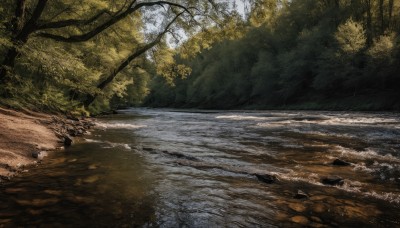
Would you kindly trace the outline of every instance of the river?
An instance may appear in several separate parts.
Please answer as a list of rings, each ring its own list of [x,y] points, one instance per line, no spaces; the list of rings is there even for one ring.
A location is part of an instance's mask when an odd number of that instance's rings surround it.
[[[65,151],[51,154],[39,165],[0,185],[0,227],[26,226],[113,227],[275,227],[300,226],[323,227],[346,227],[363,226],[400,227],[400,115],[393,113],[318,112],[298,111],[197,111],[146,109],[128,109],[118,114],[99,119],[96,129]],[[324,178],[332,176],[343,178],[342,185],[327,185],[322,183]],[[277,178],[271,183],[266,183],[256,176],[269,175]],[[332,165],[335,158],[351,164],[347,166]]]

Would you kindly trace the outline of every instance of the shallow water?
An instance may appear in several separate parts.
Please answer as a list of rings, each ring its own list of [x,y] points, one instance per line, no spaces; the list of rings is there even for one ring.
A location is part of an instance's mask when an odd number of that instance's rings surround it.
[[[255,112],[192,112],[172,110],[133,109],[100,120],[96,130],[66,151],[51,155],[41,164],[9,182],[0,184],[0,226],[59,226],[82,227],[93,226],[120,227],[236,227],[305,226],[320,227],[367,226],[400,227],[400,118],[398,114],[378,113],[306,112],[275,111]],[[344,178],[344,186],[326,186],[321,183],[322,178],[335,175]],[[270,184],[259,181],[254,174],[271,174],[277,177],[277,182]],[[331,165],[337,157],[353,164],[345,167]],[[304,199],[294,199],[299,189],[310,197]]]

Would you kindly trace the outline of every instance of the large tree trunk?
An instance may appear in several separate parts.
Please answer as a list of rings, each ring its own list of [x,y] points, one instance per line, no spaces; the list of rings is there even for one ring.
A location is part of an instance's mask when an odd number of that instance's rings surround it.
[[[392,18],[393,12],[394,0],[389,0],[388,9],[388,25],[387,25],[389,28],[390,30],[392,27]]]
[[[36,6],[30,19],[25,23],[25,9],[26,7],[25,0],[17,0],[17,8],[16,6],[15,16],[13,20],[13,28],[12,32],[13,46],[8,50],[5,58],[0,68],[0,82],[5,83],[7,79],[8,72],[14,68],[16,59],[19,54],[18,47],[20,47],[27,42],[29,35],[34,32],[37,25],[37,21],[38,21],[46,5],[48,0],[39,0]]]
[[[11,22],[13,39],[15,39],[20,32],[24,23],[25,11],[26,5],[25,0],[17,0],[16,3],[15,14]],[[17,48],[13,46],[8,50],[6,55],[1,66],[0,67],[0,82],[4,82],[5,77],[6,78],[8,71],[14,67],[15,60],[18,54]]]
[[[367,47],[370,47],[372,45],[373,39],[372,22],[372,5],[371,0],[365,0],[366,8],[367,17],[366,22],[367,32],[366,30],[367,40]]]
[[[384,7],[384,0],[379,0],[379,11],[380,27],[380,33],[381,35],[384,34],[385,28]]]

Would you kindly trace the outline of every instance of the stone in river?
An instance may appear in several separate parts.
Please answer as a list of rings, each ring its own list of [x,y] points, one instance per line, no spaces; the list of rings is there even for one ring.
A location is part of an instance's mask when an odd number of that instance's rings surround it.
[[[311,216],[311,220],[318,223],[322,223],[322,220],[319,218],[315,216]]]
[[[306,209],[306,208],[303,204],[299,203],[289,203],[288,207],[295,211],[300,213],[305,211]]]
[[[33,151],[31,155],[32,155],[32,157],[37,159],[39,156],[41,152],[39,151]]]
[[[41,210],[27,209],[27,212],[32,215],[39,215],[43,213],[43,211]]]
[[[12,194],[20,193],[28,191],[24,188],[8,188],[4,190],[5,193]]]
[[[306,225],[310,222],[309,221],[306,217],[302,216],[295,216],[291,218],[291,221],[295,223],[297,223],[302,225]]]
[[[276,181],[276,177],[272,175],[266,174],[255,174],[255,175],[259,181],[263,181],[262,182],[270,184]]]
[[[295,194],[294,198],[297,199],[304,199],[309,197],[306,193],[300,190],[298,190],[297,194]]]
[[[59,199],[55,198],[49,198],[47,199],[42,199],[24,200],[16,200],[17,203],[22,206],[26,206],[41,207],[51,205],[53,205],[59,202]]]
[[[48,189],[43,191],[47,194],[59,196],[62,195],[62,191],[58,190],[54,190]]]
[[[66,146],[67,147],[72,145],[72,139],[68,136],[64,136],[64,146]]]
[[[350,163],[339,159],[335,159],[332,164],[336,166],[349,166],[352,164]]]
[[[82,181],[85,183],[86,183],[90,184],[95,182],[99,180],[101,178],[98,176],[91,176],[86,178]]]
[[[322,179],[322,183],[326,185],[330,185],[334,186],[337,185],[341,186],[345,183],[344,182],[343,178],[336,176],[332,176],[330,177],[326,177]]]
[[[318,213],[322,213],[326,211],[327,211],[327,209],[325,205],[321,203],[317,203],[313,205],[312,208],[313,212]]]

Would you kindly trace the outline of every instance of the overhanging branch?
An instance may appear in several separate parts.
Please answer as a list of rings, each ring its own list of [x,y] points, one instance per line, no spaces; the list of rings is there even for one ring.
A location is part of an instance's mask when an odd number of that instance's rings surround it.
[[[144,7],[149,7],[158,5],[162,6],[164,5],[168,5],[171,7],[175,7],[183,9],[183,11],[191,15],[192,17],[192,13],[190,12],[190,8],[180,4],[167,1],[163,1],[145,2],[134,4],[137,1],[133,1],[126,10],[120,13],[115,15],[105,22],[93,29],[85,33],[77,35],[66,36],[50,33],[45,32],[41,32],[37,33],[37,37],[38,36],[55,40],[55,41],[72,43],[77,42],[82,42],[87,41],[108,28],[113,25],[125,18],[129,15],[135,12]],[[47,24],[46,28],[52,28],[50,27],[56,28],[59,26],[63,27],[70,26],[75,23],[82,23],[82,21],[78,21],[67,21],[50,24]],[[94,17],[92,22],[96,20],[96,16],[99,16],[99,14]]]
[[[175,22],[183,13],[184,12],[182,12],[178,14],[169,22],[161,33],[159,33],[155,39],[149,43],[137,49],[123,61],[121,62],[119,66],[110,73],[102,82],[98,84],[97,89],[103,90],[107,85],[111,83],[118,74],[120,72],[129,65],[132,61],[140,56],[160,42],[164,35],[168,32],[170,28]],[[97,95],[97,94],[93,95],[88,95],[84,103],[85,107],[87,107],[96,99]]]

